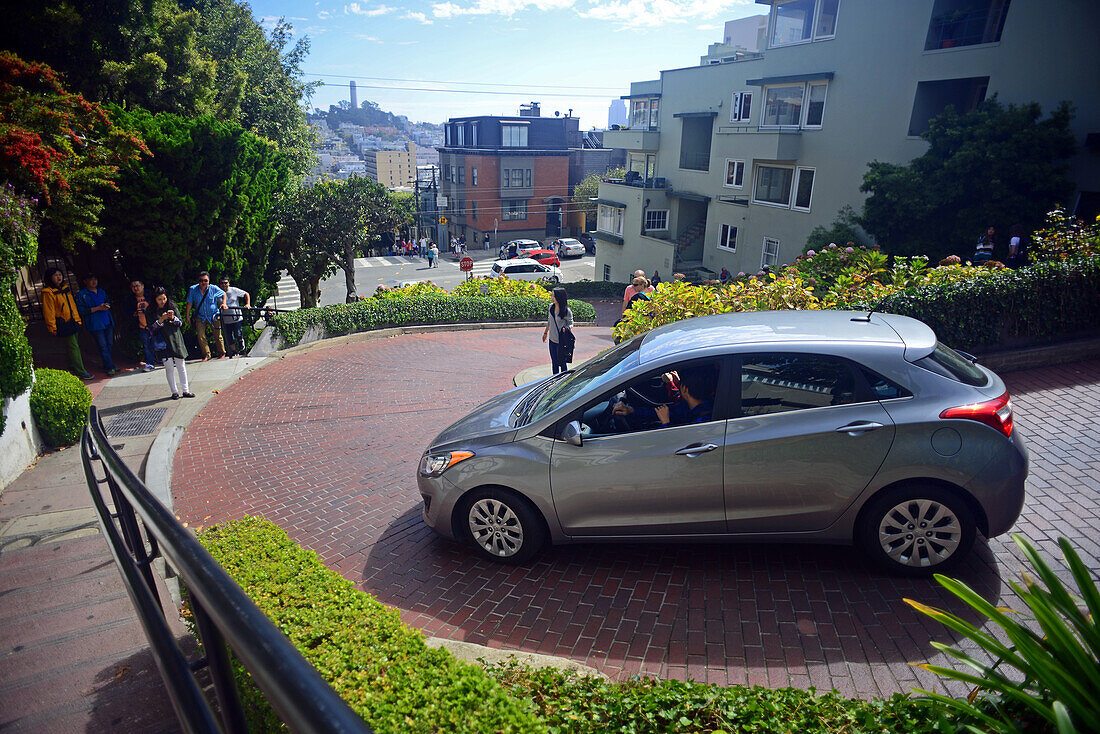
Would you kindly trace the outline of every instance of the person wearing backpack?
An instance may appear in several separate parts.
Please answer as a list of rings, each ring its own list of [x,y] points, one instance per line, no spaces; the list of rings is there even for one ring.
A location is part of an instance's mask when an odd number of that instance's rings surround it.
[[[1015,269],[1028,265],[1027,236],[1021,224],[1016,224],[1011,227],[1010,231],[1009,252],[1006,264],[1009,268]]]

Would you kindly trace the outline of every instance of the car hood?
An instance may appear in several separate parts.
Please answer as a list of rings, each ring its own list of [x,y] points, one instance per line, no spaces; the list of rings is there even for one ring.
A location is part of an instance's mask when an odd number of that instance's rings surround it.
[[[528,384],[505,392],[480,405],[468,414],[445,429],[431,442],[429,450],[435,450],[447,444],[478,439],[478,443],[490,445],[509,441],[515,429],[511,422],[513,413],[517,405],[536,385]],[[485,440],[498,435],[499,440]]]

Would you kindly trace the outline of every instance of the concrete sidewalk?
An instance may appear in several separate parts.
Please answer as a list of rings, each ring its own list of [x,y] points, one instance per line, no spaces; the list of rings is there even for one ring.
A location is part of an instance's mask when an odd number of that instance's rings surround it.
[[[83,474],[79,445],[45,454],[0,493],[0,701],[0,730],[7,732],[113,731],[177,731],[179,727],[140,625],[95,516]],[[172,401],[163,368],[150,373],[130,372],[89,385],[117,452],[151,489],[167,491],[171,454],[185,427],[200,431],[204,420],[217,421],[216,415],[202,416],[211,397],[270,359],[240,358],[188,363],[190,388],[197,398]],[[170,619],[181,638],[188,635],[180,619]]]

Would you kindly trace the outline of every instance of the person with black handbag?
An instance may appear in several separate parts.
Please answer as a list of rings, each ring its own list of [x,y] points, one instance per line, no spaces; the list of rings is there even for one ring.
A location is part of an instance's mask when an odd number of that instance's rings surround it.
[[[70,371],[81,378],[87,380],[93,377],[86,369],[83,362],[78,339],[82,324],[71,290],[65,282],[64,276],[60,269],[53,267],[46,270],[42,295],[42,306],[44,318],[49,332],[64,341]]]
[[[548,322],[541,339],[546,343],[549,337],[549,350],[551,358],[553,374],[567,370],[567,363],[572,361],[575,342],[575,337],[572,332],[574,322],[573,315],[568,305],[566,292],[564,288],[558,287],[552,290],[553,299],[548,312]]]

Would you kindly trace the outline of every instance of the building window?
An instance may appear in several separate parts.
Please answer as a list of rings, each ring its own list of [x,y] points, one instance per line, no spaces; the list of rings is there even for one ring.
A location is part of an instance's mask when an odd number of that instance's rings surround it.
[[[445,140],[445,146],[451,146],[451,126],[447,125],[448,126],[444,126]]]
[[[465,184],[465,166],[457,166],[457,184]]]
[[[839,6],[839,0],[781,0],[775,3],[772,15],[772,26],[769,45],[775,47],[831,38],[835,35],[837,17]]]
[[[516,169],[503,169],[502,180],[502,188],[532,188],[532,169]]]
[[[470,139],[471,146],[475,147],[478,145],[479,129],[479,123],[475,122],[471,124],[471,141]]]
[[[472,200],[470,204],[471,210],[471,218],[475,220],[477,219],[477,202]]]
[[[682,125],[680,163],[679,167],[683,169],[701,171],[709,171],[709,165],[713,124],[713,117],[682,117]]]
[[[742,160],[726,159],[726,176],[724,186],[738,189],[743,188],[745,162]]]
[[[516,125],[502,124],[502,147],[507,147],[524,148],[528,147],[528,125]]]
[[[985,98],[990,77],[972,77],[922,82],[918,83],[908,131],[909,136],[918,136],[928,129],[930,121],[944,111],[948,105],[953,105],[960,115],[974,110]]]
[[[659,99],[653,98],[650,103],[649,128],[650,130],[654,130],[658,129],[659,113]]]
[[[668,230],[668,210],[647,210],[645,214],[645,230]]]
[[[787,84],[780,86],[765,88],[765,104],[762,111],[760,124],[762,128],[774,127],[795,128],[804,127],[821,128],[827,88],[827,82],[820,82]]]
[[[730,114],[730,123],[741,123],[750,121],[752,92],[737,92],[732,95]]]
[[[766,266],[773,267],[778,266],[780,240],[774,238],[765,237],[763,241],[761,265],[761,269]]]
[[[932,10],[925,50],[929,50],[999,42],[1009,7],[1009,0],[936,0]]]
[[[736,252],[738,228],[732,225],[722,224],[720,228],[720,235],[717,248],[731,252]]]
[[[502,200],[503,212],[503,221],[518,221],[527,219],[527,200]]]
[[[598,206],[597,229],[601,231],[619,236],[622,236],[623,230],[623,220],[624,210],[617,207],[613,207],[605,205]]]
[[[795,197],[793,208],[798,210],[809,211],[811,207],[813,185],[815,174],[815,169],[811,168],[803,168],[801,167],[797,169],[797,183],[795,189]]]
[[[451,180],[451,164],[444,164],[443,169],[443,178],[446,182]]]
[[[753,195],[753,203],[789,207],[794,169],[784,167],[766,166],[757,166],[756,179]]]
[[[471,167],[471,186],[478,186],[478,179],[477,175],[478,169],[475,167]]]
[[[465,125],[460,124],[456,127],[457,135],[457,146],[465,146],[465,134]]]
[[[649,100],[635,100],[632,104],[632,114],[630,128],[644,129],[648,126],[649,116]]]
[[[604,264],[603,269],[603,281],[609,282],[611,278],[611,266],[608,264]]]

